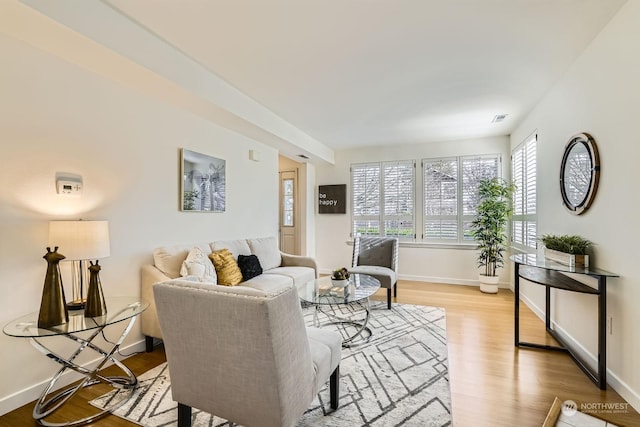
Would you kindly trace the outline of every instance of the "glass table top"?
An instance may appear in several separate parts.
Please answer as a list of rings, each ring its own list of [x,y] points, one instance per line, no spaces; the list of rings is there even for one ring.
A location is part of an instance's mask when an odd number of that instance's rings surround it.
[[[374,294],[380,287],[380,282],[375,278],[369,275],[363,274],[351,274],[347,286],[334,286],[329,276],[319,278],[298,286],[298,293],[301,300],[308,303],[317,304],[347,304],[362,300],[367,298]]]
[[[617,274],[591,267],[583,267],[567,266],[543,257],[532,254],[517,254],[510,257],[511,260],[519,264],[551,270],[569,273],[578,273],[582,274],[612,277],[619,277]]]
[[[34,338],[50,336],[70,334],[98,328],[106,326],[129,319],[140,314],[148,307],[148,303],[141,302],[139,297],[112,297],[106,299],[107,314],[99,317],[87,318],[84,317],[84,310],[69,311],[69,321],[65,324],[53,326],[45,329],[37,328],[38,312],[36,312],[23,316],[9,323],[4,327],[3,332],[7,335],[15,337]]]

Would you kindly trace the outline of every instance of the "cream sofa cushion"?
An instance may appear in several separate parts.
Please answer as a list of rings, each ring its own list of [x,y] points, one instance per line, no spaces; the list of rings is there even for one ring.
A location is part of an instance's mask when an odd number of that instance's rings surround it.
[[[216,271],[212,262],[203,250],[196,246],[191,249],[182,265],[180,272],[180,276],[191,276],[195,277],[200,281],[215,284],[217,283],[217,278]]]
[[[251,250],[246,240],[244,239],[235,240],[217,241],[211,243],[211,252],[215,252],[224,249],[228,249],[232,254],[237,261],[238,255],[252,255]]]
[[[191,244],[187,245],[179,245],[158,247],[153,251],[154,265],[169,278],[177,278],[181,276],[180,272],[183,262],[192,248],[198,247],[206,254],[210,252],[210,248],[208,244]]]
[[[315,279],[315,270],[311,268],[305,267],[277,267],[268,271],[265,271],[263,275],[273,275],[284,276],[288,277],[292,280],[294,285],[297,286],[306,283]]]
[[[280,266],[282,261],[277,241],[275,237],[267,237],[263,238],[249,239],[248,242],[251,252],[257,256],[264,271],[272,269]]]

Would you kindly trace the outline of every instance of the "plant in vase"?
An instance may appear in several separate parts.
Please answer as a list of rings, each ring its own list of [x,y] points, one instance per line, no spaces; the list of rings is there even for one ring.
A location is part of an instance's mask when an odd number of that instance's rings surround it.
[[[480,251],[478,258],[478,267],[484,267],[484,273],[479,275],[480,291],[489,293],[498,293],[498,277],[495,270],[504,265],[504,251],[506,247],[507,237],[505,233],[505,229],[513,210],[512,205],[512,195],[515,190],[515,185],[499,178],[480,180],[478,187],[479,204],[477,208],[477,213],[471,224],[471,234],[475,239]]]
[[[586,252],[592,244],[592,242],[578,235],[562,235],[544,234],[540,239],[545,247],[544,253],[546,258],[571,267],[589,267],[589,257]]]
[[[342,267],[333,271],[332,274],[331,279],[334,286],[346,286],[347,283],[350,276],[350,274],[346,268]]]

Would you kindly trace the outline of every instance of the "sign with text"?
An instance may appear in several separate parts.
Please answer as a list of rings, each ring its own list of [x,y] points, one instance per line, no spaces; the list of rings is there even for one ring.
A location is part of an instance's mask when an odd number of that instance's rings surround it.
[[[346,213],[346,184],[342,184],[338,185],[322,185],[318,187],[318,212],[321,214],[342,214]]]

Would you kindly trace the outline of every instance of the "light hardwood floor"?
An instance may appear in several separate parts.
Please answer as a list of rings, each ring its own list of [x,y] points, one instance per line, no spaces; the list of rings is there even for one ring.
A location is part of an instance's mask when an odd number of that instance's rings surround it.
[[[556,395],[562,400],[573,400],[579,404],[626,403],[610,386],[607,391],[600,391],[565,353],[518,349],[513,346],[513,293],[503,289],[496,295],[481,294],[475,287],[400,281],[397,302],[402,303],[445,307],[446,313],[453,423],[454,427],[503,426],[541,426]],[[525,306],[521,305],[521,338],[530,341],[552,341],[545,337],[544,324]],[[125,363],[138,375],[163,362],[165,358],[162,347],[158,347],[153,353],[131,356]],[[31,417],[32,403],[0,417],[0,427],[35,426]],[[640,415],[628,404],[626,410],[616,413],[599,412],[592,414],[621,426],[640,426]],[[86,416],[92,409],[80,403],[108,391],[106,387],[101,389],[97,387],[83,391],[78,403],[65,408],[63,416],[74,417]],[[91,424],[96,426],[133,427],[135,424],[110,416]],[[375,299],[385,300],[381,291]]]

